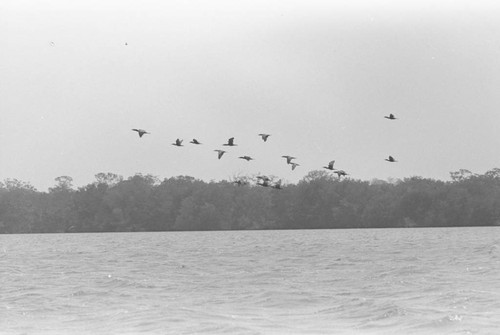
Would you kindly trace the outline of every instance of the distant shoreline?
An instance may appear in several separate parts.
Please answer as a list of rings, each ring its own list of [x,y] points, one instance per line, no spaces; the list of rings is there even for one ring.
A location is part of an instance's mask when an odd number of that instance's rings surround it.
[[[159,180],[155,176],[138,174],[126,179],[113,173],[96,175],[96,182],[75,189],[72,185],[72,178],[65,176],[56,178],[57,184],[47,192],[39,192],[29,184],[16,180],[6,180],[0,184],[0,234],[33,233],[135,232],[182,231],[270,230],[315,229],[398,228],[500,226],[500,169],[494,169],[480,175],[464,170],[451,173],[452,181],[448,182],[418,177],[407,178],[391,183],[383,181],[370,182],[334,176],[325,171],[312,171],[296,184],[283,184],[278,188],[266,183],[259,183],[255,176],[238,177],[238,181],[205,182],[188,176],[182,176]]]

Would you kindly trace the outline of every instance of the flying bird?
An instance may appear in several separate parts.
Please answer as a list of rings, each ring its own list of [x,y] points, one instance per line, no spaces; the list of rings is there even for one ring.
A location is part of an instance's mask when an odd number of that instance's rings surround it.
[[[219,152],[218,153],[218,159],[222,159],[221,158],[226,151],[218,149],[213,151]]]
[[[340,177],[348,175],[344,170],[338,170],[333,172],[335,173],[338,175],[339,179]]]
[[[329,162],[327,166],[324,166],[325,169],[331,170],[333,171],[334,170],[333,166],[335,162],[335,160],[333,160]]]
[[[141,137],[145,134],[150,134],[150,133],[142,129],[132,129],[132,131],[136,131],[138,133],[139,137]]]
[[[243,159],[247,161],[254,160],[252,157],[248,156],[244,155],[246,156],[241,156],[237,158]]]
[[[172,143],[172,145],[177,146],[183,146],[182,144],[183,140],[177,139],[176,139],[175,143]]]
[[[273,188],[281,190],[282,189],[281,182],[281,178],[279,181],[272,185],[270,186]]]
[[[267,178],[269,177],[263,176],[257,176],[258,179],[262,180],[262,183],[257,182],[257,185],[266,187],[270,186],[269,183],[269,181],[272,179]]]
[[[265,182],[269,182],[271,179],[269,177],[265,176],[257,176],[256,178]]]
[[[385,161],[392,162],[396,162],[398,161],[393,158],[395,157],[390,156],[384,160],[387,160]]]
[[[298,166],[300,166],[300,164],[292,162],[291,165],[291,169],[293,170]]]
[[[240,179],[236,180],[232,182],[236,184],[239,186],[247,185],[248,184],[247,182]]]
[[[198,145],[201,144],[203,143],[201,143],[196,139],[192,139],[194,140],[190,141],[190,143]]]
[[[391,113],[391,114],[388,115],[390,116],[385,116],[383,117],[390,120],[394,120],[398,119],[394,116],[395,115]]]
[[[291,164],[291,161],[297,157],[287,156],[289,155],[285,155],[281,157],[286,158],[287,164]]]
[[[236,146],[236,144],[234,144],[234,137],[230,137],[232,138],[229,138],[227,143],[223,144],[223,146]]]
[[[265,143],[266,142],[268,138],[270,135],[271,134],[259,134],[259,135],[262,139]]]

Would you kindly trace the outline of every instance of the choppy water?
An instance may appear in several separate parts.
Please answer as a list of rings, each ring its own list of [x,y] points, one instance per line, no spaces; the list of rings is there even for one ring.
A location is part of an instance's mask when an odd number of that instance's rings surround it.
[[[499,228],[472,228],[258,231],[13,235],[0,235],[0,334],[338,334],[500,334],[500,233]]]

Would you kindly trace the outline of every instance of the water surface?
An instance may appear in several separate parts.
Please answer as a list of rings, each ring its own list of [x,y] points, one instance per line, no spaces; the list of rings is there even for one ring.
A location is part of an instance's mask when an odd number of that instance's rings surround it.
[[[17,235],[0,235],[0,334],[327,334],[500,334],[500,235],[497,227],[475,228],[452,228],[250,231],[73,234]]]

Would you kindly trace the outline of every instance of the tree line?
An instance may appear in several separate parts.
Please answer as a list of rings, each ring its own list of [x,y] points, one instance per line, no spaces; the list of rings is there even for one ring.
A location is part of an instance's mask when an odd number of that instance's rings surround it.
[[[463,169],[450,173],[451,181],[443,181],[418,177],[389,181],[375,180],[365,181],[348,178],[340,179],[325,171],[312,171],[296,184],[283,185],[282,189],[274,189],[253,184],[239,186],[231,180],[205,182],[188,176],[179,176],[161,180],[151,175],[137,174],[126,179],[113,173],[100,173],[95,176],[95,182],[75,189],[72,184],[72,178],[67,176],[55,178],[56,184],[46,192],[40,192],[28,183],[14,179],[7,179],[0,183],[0,233],[118,232],[139,231],[167,231],[277,229],[368,228],[393,227],[490,226],[500,225],[500,169],[496,168],[481,175]],[[255,175],[242,178],[248,181],[253,180]]]

